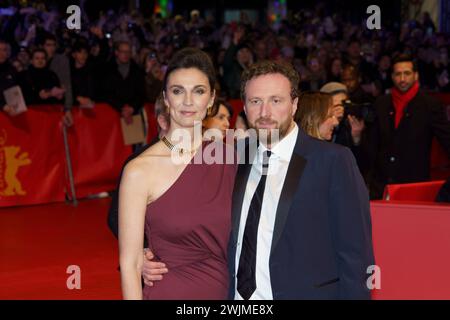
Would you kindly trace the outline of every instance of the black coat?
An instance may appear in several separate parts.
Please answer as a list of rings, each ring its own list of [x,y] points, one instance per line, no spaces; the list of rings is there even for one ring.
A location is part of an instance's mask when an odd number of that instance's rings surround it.
[[[376,199],[381,198],[384,188],[386,184],[419,182],[430,180],[430,161],[431,145],[433,137],[437,138],[439,142],[450,157],[450,123],[445,115],[443,106],[434,98],[419,90],[418,94],[411,100],[404,110],[404,115],[397,129],[395,129],[395,111],[390,94],[379,97],[376,101],[374,106],[377,118],[371,129],[370,140],[372,160],[370,179],[371,198]]]
[[[71,76],[72,88],[74,104],[78,104],[78,101],[76,99],[78,96],[87,97],[94,100],[95,92],[95,83],[94,74],[92,68],[90,64],[86,64],[86,65],[80,68],[75,68],[75,62],[71,60],[71,73],[70,71]]]
[[[343,119],[335,130],[333,136],[332,140],[333,142],[349,148],[352,152],[356,160],[359,169],[365,181],[366,181],[368,172],[370,167],[370,161],[368,158],[367,145],[366,130],[363,131],[360,144],[355,146],[351,133],[351,127],[347,119]],[[371,124],[365,124],[367,129]]]
[[[120,112],[122,107],[127,104],[133,107],[135,115],[136,115],[143,106],[145,98],[144,86],[145,82],[144,72],[137,64],[130,60],[130,67],[128,76],[124,79],[118,70],[118,66],[115,60],[112,60],[108,65],[104,81],[104,87],[105,101],[111,105],[115,109]]]
[[[442,186],[437,195],[435,201],[437,202],[450,203],[450,176]]]
[[[59,100],[53,97],[46,99],[42,99],[39,95],[40,90],[49,90],[55,87],[60,87],[60,82],[57,75],[47,67],[39,69],[34,67],[30,65],[27,70],[19,74],[19,80],[22,91],[27,105],[40,104],[52,104],[63,103],[63,99]]]
[[[18,84],[17,75],[17,73],[14,67],[13,67],[8,61],[1,64],[0,65],[0,109],[2,109],[6,103],[4,96],[3,91],[8,89]]]

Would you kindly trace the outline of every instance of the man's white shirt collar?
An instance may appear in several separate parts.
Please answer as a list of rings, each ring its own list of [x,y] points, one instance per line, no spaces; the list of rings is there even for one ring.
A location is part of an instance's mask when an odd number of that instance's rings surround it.
[[[292,130],[272,148],[270,150],[272,153],[271,158],[279,158],[285,161],[290,161],[295,144],[297,139],[298,133],[298,127],[295,122]],[[260,143],[258,149],[258,162],[261,162],[263,153],[268,150],[264,144]]]

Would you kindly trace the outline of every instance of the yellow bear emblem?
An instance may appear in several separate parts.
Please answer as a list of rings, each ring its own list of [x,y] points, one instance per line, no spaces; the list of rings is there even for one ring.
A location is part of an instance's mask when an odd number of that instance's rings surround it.
[[[26,191],[22,189],[22,185],[17,176],[18,171],[20,167],[31,164],[33,162],[27,157],[29,156],[27,152],[20,153],[21,148],[18,146],[5,146],[6,142],[6,133],[3,129],[3,137],[0,137],[0,196],[26,195]]]

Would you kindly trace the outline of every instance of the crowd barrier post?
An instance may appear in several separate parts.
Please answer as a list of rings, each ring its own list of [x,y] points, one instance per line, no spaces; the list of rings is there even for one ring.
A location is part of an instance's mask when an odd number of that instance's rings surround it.
[[[73,205],[75,208],[78,204],[76,196],[74,181],[73,174],[72,165],[69,147],[67,135],[67,128],[65,124],[63,122],[62,126],[63,130],[64,145],[65,149],[65,154],[67,167],[69,179],[71,193]]]

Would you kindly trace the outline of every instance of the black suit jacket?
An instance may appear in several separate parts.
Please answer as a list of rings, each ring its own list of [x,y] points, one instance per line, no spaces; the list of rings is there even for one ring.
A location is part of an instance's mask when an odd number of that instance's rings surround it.
[[[368,193],[353,156],[348,148],[315,139],[299,130],[297,139],[280,198],[277,210],[269,262],[273,299],[370,299],[370,292],[366,285],[367,267],[374,264],[372,244],[371,223]],[[232,228],[228,251],[230,278],[230,299],[234,297],[236,274],[235,258],[242,204],[252,164],[241,164],[238,169],[233,197]]]
[[[369,182],[371,191],[371,197],[375,199],[381,198],[385,185],[392,183],[410,183],[430,180],[430,158],[432,138],[436,137],[450,157],[450,123],[446,117],[443,106],[434,98],[420,90],[405,108],[403,117],[397,128],[394,127],[395,111],[390,94],[378,98],[375,103],[376,121],[372,126],[370,136],[371,156],[372,162]]]
[[[145,99],[144,85],[145,81],[143,70],[134,62],[130,60],[130,67],[128,76],[123,79],[118,70],[118,66],[115,60],[112,60],[107,67],[107,72],[104,81],[104,89],[105,101],[111,105],[115,109],[120,112],[122,107],[127,104],[133,107],[135,115],[136,115],[143,106]]]
[[[42,90],[49,90],[55,87],[60,87],[60,82],[58,76],[51,70],[47,67],[40,69],[33,67],[31,64],[26,71],[22,71],[19,75],[19,82],[27,105],[40,104],[58,104],[63,102],[63,100],[59,100],[53,97],[46,99],[42,99],[38,93]]]

